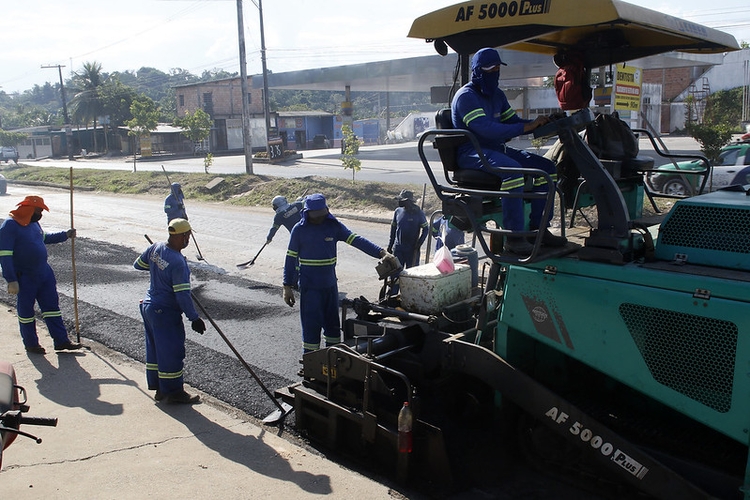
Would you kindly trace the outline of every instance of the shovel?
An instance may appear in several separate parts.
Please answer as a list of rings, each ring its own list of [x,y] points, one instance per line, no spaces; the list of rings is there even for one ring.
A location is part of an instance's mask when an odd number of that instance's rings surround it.
[[[244,269],[254,264],[255,261],[263,249],[267,246],[268,242],[266,242],[260,249],[254,257],[250,260],[236,265],[237,269]]]

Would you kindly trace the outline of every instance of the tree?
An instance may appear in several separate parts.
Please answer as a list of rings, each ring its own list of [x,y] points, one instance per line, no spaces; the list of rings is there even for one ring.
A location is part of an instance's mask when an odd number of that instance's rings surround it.
[[[73,80],[73,84],[77,92],[71,101],[72,115],[74,123],[82,123],[86,125],[90,122],[93,122],[94,134],[94,151],[98,151],[96,130],[98,117],[103,114],[103,109],[101,100],[98,91],[99,87],[103,84],[106,77],[102,72],[102,64],[95,62],[85,62],[82,69],[74,74]]]
[[[134,147],[133,151],[134,163],[134,173],[136,170],[136,143],[141,137],[149,135],[151,131],[156,129],[158,122],[159,112],[153,100],[144,95],[140,95],[131,103],[130,110],[133,118],[125,123],[130,129],[128,134],[134,138]]]
[[[183,129],[183,135],[193,142],[201,142],[207,139],[209,136],[212,125],[212,121],[210,115],[201,109],[197,109],[193,114],[187,112],[183,118],[179,118],[175,120],[174,124]]]
[[[341,158],[344,169],[352,168],[352,182],[354,185],[355,179],[355,173],[361,169],[361,161],[356,156],[359,151],[359,141],[348,124],[342,126],[343,143],[342,156]]]
[[[9,147],[14,147],[20,142],[27,138],[27,134],[19,132],[7,131],[0,129],[0,146]]]
[[[732,132],[740,129],[742,94],[742,88],[736,88],[725,91],[719,91],[707,97],[705,109],[702,116],[696,116],[697,107],[693,98],[689,96],[686,103],[690,120],[686,124],[686,132],[700,143],[702,152],[712,164],[717,160],[722,148],[731,140]]]

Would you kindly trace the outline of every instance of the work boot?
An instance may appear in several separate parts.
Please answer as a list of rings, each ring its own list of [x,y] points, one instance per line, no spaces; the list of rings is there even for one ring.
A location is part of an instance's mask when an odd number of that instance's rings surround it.
[[[555,235],[548,230],[550,229],[545,229],[542,238],[542,245],[550,247],[562,247],[566,245],[567,239],[563,236]]]
[[[512,253],[519,255],[529,255],[532,253],[534,246],[530,243],[524,237],[512,236],[508,236],[504,244],[504,251]]]
[[[82,345],[78,343],[75,343],[68,341],[58,345],[53,346],[56,351],[73,350],[77,350],[82,348]]]
[[[46,352],[45,348],[39,345],[35,345],[37,346],[26,347],[25,350],[30,353],[37,354],[46,354]]]
[[[167,395],[165,398],[166,402],[172,404],[194,404],[199,403],[200,399],[200,395],[192,395],[183,390],[179,392]]]
[[[159,389],[157,389],[154,396],[154,400],[156,401],[160,401],[165,398]]]

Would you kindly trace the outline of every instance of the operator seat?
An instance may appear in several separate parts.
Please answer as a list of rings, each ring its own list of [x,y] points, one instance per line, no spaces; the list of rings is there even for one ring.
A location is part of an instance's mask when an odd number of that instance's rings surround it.
[[[438,150],[440,158],[444,168],[447,179],[454,181],[455,185],[467,188],[487,190],[501,190],[502,180],[497,176],[481,170],[459,168],[457,160],[457,151],[459,146],[470,141],[466,136],[436,136],[435,141],[435,146]],[[436,128],[441,129],[456,129],[452,121],[451,108],[442,108],[436,114]]]

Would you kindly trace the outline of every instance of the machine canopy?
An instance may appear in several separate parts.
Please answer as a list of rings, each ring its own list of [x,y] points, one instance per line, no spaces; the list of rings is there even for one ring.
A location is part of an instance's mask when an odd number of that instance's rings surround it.
[[[414,21],[408,36],[434,42],[437,51],[444,54],[448,45],[460,55],[471,54],[483,47],[502,47],[506,49],[553,55],[564,50],[575,50],[585,53],[588,67],[593,67],[628,61],[665,52],[677,51],[693,53],[718,53],[740,49],[733,36],[715,29],[618,0],[519,0],[492,2],[481,0],[464,2],[423,15]]]

